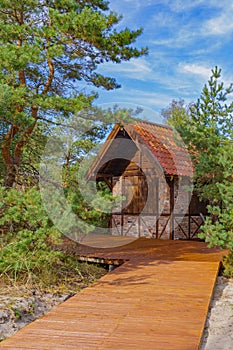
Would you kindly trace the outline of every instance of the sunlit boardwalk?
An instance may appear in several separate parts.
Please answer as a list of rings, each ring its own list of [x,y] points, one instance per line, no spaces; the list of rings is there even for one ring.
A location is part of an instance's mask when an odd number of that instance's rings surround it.
[[[117,259],[128,260],[123,265],[103,277],[93,285],[87,288],[21,330],[16,334],[0,344],[0,349],[41,349],[98,349],[102,350],[107,349],[125,350],[130,349],[165,350],[193,350],[199,348],[209,305],[223,253],[216,249],[209,250],[203,242],[162,241],[140,239],[126,246],[106,250],[80,247],[78,254],[84,257],[113,259],[116,263]]]

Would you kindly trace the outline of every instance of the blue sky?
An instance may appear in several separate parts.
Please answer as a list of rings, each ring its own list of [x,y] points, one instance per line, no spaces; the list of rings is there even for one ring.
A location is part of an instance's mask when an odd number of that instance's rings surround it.
[[[203,86],[210,76],[212,68],[217,65],[222,68],[222,76],[227,86],[233,79],[233,1],[225,0],[149,0],[110,0],[110,8],[123,16],[120,26],[132,29],[144,28],[143,34],[137,40],[136,47],[145,46],[149,47],[149,55],[119,64],[106,64],[101,67],[100,72],[115,77],[122,87],[118,90],[110,91],[99,90],[98,104],[102,105],[106,103],[124,105],[131,107],[138,105],[142,105],[146,111],[148,107],[147,117],[154,122],[162,108],[166,108],[173,99],[183,98],[187,102],[195,101],[200,94]]]

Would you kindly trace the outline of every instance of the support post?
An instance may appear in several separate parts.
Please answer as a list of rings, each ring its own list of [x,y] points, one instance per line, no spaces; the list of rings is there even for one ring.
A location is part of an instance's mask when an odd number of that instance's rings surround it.
[[[175,202],[174,197],[174,187],[175,183],[174,181],[174,177],[172,177],[169,182],[170,194],[170,237],[168,238],[173,239],[174,239],[174,230],[173,219],[174,203]]]

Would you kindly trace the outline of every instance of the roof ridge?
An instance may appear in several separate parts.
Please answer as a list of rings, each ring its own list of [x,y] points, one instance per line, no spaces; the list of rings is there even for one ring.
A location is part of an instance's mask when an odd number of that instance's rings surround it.
[[[168,125],[161,124],[152,122],[150,121],[145,120],[141,120],[137,123],[135,124],[139,124],[139,125],[143,123],[143,124],[154,125],[152,126],[157,126],[172,130],[172,127]]]

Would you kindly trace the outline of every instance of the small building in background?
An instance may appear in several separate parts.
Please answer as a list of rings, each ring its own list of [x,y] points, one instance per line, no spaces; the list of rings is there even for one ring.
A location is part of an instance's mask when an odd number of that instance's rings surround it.
[[[94,179],[98,182],[103,181],[108,185],[114,195],[122,197],[121,204],[112,211],[109,224],[112,235],[169,239],[197,239],[197,235],[206,213],[206,206],[200,202],[192,190],[193,174],[193,166],[188,152],[179,136],[171,127],[143,121],[133,124],[116,124],[103,145],[88,172],[88,178]]]

